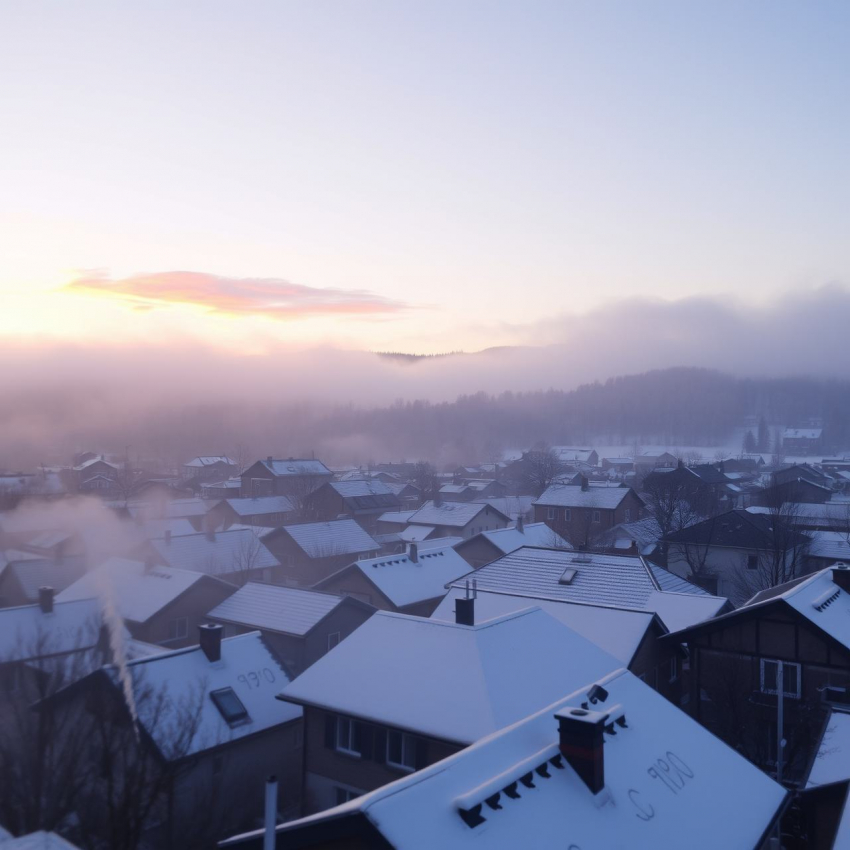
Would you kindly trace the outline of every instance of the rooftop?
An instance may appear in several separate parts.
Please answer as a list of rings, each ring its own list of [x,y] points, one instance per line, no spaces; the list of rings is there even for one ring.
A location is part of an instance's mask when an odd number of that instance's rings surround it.
[[[375,551],[381,547],[354,519],[342,519],[325,522],[303,523],[281,527],[271,532],[264,537],[287,535],[311,558],[321,558],[345,555],[357,555]]]
[[[480,513],[488,508],[500,514],[507,522],[508,518],[495,508],[486,504],[479,503],[445,502],[436,505],[433,501],[426,501],[422,507],[411,516],[409,522],[418,525],[463,527],[475,519]]]
[[[289,513],[294,511],[295,507],[287,496],[262,496],[255,498],[228,498],[220,502],[227,505],[239,516],[247,516],[278,513]]]
[[[589,487],[585,490],[579,485],[554,485],[548,488],[534,503],[545,506],[608,509],[615,509],[631,491],[629,487]]]
[[[299,476],[332,476],[331,472],[324,463],[315,459],[290,459],[267,459],[259,461],[276,476],[280,477]]]
[[[167,565],[183,570],[190,570],[215,576],[277,566],[278,562],[252,528],[233,528],[212,534],[203,533],[153,540],[149,543]]]

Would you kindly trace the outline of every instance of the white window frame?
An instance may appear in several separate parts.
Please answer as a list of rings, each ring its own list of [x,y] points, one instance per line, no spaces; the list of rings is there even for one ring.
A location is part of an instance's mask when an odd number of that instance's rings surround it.
[[[796,668],[797,673],[796,682],[796,691],[792,692],[787,689],[788,680],[783,669],[783,695],[788,698],[796,699],[800,699],[801,693],[801,664],[793,662],[782,661],[783,668],[792,667]],[[778,690],[765,687],[765,671],[766,665],[771,664],[778,665],[780,659],[760,658],[760,688],[761,692],[767,694],[778,695]],[[778,666],[777,671],[778,676]]]
[[[547,510],[547,519],[550,520],[554,520],[555,518],[555,508],[553,507],[548,507]]]
[[[346,802],[348,802],[362,795],[363,792],[356,792],[348,788],[341,786],[334,786],[335,793],[336,805],[340,805]]]
[[[327,634],[327,650],[329,651],[335,647],[340,643],[341,639],[341,635],[339,631],[335,632]]]
[[[181,640],[187,638],[189,633],[188,626],[188,617],[183,616],[175,618],[169,621],[169,640]],[[181,623],[183,626],[182,633],[180,627]]]
[[[567,522],[571,522],[571,509],[569,508],[565,508],[564,511],[564,521]]]
[[[592,523],[601,523],[601,514],[600,510],[596,509],[592,511],[592,517],[591,519]]]
[[[355,721],[347,717],[337,716],[336,720],[335,737],[335,750],[353,757],[360,758],[361,754],[353,748]]]
[[[386,740],[386,761],[387,765],[396,769],[407,772],[414,772],[416,768],[416,739],[410,734],[395,730],[388,730]],[[390,756],[391,746],[391,741],[394,736],[400,737],[401,755],[401,763],[393,761]]]

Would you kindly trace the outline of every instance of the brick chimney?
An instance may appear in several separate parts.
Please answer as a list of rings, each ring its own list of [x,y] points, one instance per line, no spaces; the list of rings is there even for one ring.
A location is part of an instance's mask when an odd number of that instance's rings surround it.
[[[566,707],[554,714],[559,726],[559,748],[562,755],[595,796],[604,789],[604,732],[608,714],[584,708]]]
[[[850,566],[844,562],[834,564],[832,570],[832,579],[835,584],[845,592],[850,593]]]
[[[412,563],[418,563],[419,561],[418,544],[412,541],[409,545],[408,557]]]
[[[209,661],[213,663],[220,661],[221,657],[221,644],[223,628],[220,624],[203,624],[199,626],[199,640],[200,646]]]
[[[582,491],[587,491],[589,488],[589,482],[586,476],[582,475],[580,477],[580,485]]]
[[[54,589],[49,586],[43,586],[38,588],[39,599],[39,603],[41,610],[44,614],[52,613],[54,608]]]
[[[519,533],[524,534],[524,519],[521,513],[517,516],[516,525],[516,529]]]
[[[267,457],[267,463],[272,463],[273,459],[274,458],[270,455],[268,456]]]

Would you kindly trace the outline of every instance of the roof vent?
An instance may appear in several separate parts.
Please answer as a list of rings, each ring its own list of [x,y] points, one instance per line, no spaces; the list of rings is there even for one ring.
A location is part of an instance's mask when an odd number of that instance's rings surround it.
[[[477,595],[477,582],[474,578],[472,581],[472,593],[470,596],[470,583],[467,579],[465,589],[465,598],[456,598],[455,603],[456,625],[475,626],[474,608]]]
[[[587,553],[578,554],[571,559],[571,562],[577,564],[587,564],[592,563],[592,555]]]
[[[567,585],[571,584],[577,572],[577,570],[573,568],[566,568],[558,580],[558,583],[562,585]]]

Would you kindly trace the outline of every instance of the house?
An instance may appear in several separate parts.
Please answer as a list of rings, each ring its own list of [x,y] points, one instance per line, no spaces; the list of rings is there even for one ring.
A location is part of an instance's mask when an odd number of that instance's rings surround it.
[[[431,529],[428,534],[434,537],[442,537],[459,536],[465,539],[486,530],[506,527],[509,523],[509,518],[500,511],[486,503],[468,503],[428,501],[408,519],[410,525]]]
[[[345,516],[355,520],[366,529],[374,529],[379,516],[387,512],[399,510],[401,506],[399,500],[386,484],[379,480],[350,480],[324,482],[304,499],[304,515],[312,521],[326,521],[340,518]]]
[[[710,595],[700,588],[640,557],[582,552],[526,546],[494,561],[452,584],[452,588],[464,589],[467,578],[474,579],[479,593],[483,591],[526,597],[531,605],[542,599],[605,607],[624,608],[657,614],[667,629],[672,631],[717,615],[729,607],[726,599]]]
[[[481,501],[493,499],[503,498],[507,496],[507,487],[502,483],[494,479],[475,479],[464,482],[471,492],[474,501]]]
[[[546,522],[551,529],[576,547],[587,547],[604,533],[619,524],[641,519],[644,509],[644,502],[631,488],[618,486],[592,486],[584,477],[580,485],[552,485],[534,503],[534,522]]]
[[[633,458],[625,457],[613,457],[611,458],[603,458],[601,462],[601,467],[603,471],[609,472],[613,471],[617,475],[622,476],[633,471],[635,466]]]
[[[650,515],[642,519],[627,523],[621,523],[602,535],[598,543],[601,550],[617,554],[639,555],[649,557],[655,554],[658,550],[663,533],[656,519]]]
[[[635,456],[633,460],[634,468],[637,475],[641,477],[656,469],[675,469],[678,463],[678,458],[674,455],[665,451],[660,453],[643,453]]]
[[[58,561],[51,558],[44,558],[29,552],[7,550],[0,554],[0,608],[33,604],[39,600],[39,588],[48,586],[59,592],[80,578],[85,573],[85,559],[81,556],[68,557]]]
[[[670,635],[665,639],[687,644],[691,658],[691,688],[690,711],[697,720],[764,769],[777,769],[777,695],[782,692],[784,719],[783,781],[801,784],[816,747],[829,698],[845,699],[850,691],[850,568],[838,566],[763,591],[734,611]]]
[[[341,798],[364,793],[443,758],[553,702],[552,693],[572,692],[576,681],[592,681],[618,668],[618,661],[541,610],[533,607],[492,620],[477,623],[471,613],[474,602],[458,608],[458,622],[446,622],[380,611],[343,642],[280,692],[280,698],[304,707],[305,775],[305,812],[315,812],[335,805]]]
[[[207,620],[223,625],[225,637],[252,631],[260,631],[265,642],[275,654],[292,677],[299,675],[366,621],[376,611],[372,606],[352,597],[311,590],[249,582],[208,612]]]
[[[533,502],[535,497],[531,495],[518,495],[516,496],[508,496],[497,498],[489,498],[485,499],[475,498],[473,501],[480,504],[487,504],[494,508],[509,518],[514,524],[521,518],[526,522],[530,523],[533,518]]]
[[[268,550],[256,529],[240,527],[220,532],[210,531],[190,535],[174,536],[167,534],[162,539],[154,539],[140,547],[136,557],[145,560],[152,555],[156,562],[177,569],[195,571],[226,580],[232,584],[240,585],[250,580],[260,580],[269,581],[280,573],[280,565],[277,558]]]
[[[543,522],[527,524],[520,518],[515,526],[481,532],[457,545],[456,551],[471,567],[477,568],[524,546],[570,549],[574,548]]]
[[[242,485],[241,478],[237,477],[222,480],[202,482],[200,486],[200,497],[205,500],[210,501],[218,501],[224,499],[236,498],[240,497]]]
[[[347,801],[322,814],[277,826],[274,848],[370,847],[416,850],[475,848],[514,850],[518,848],[628,848],[635,850],[662,850],[771,847],[777,822],[786,806],[788,792],[622,668],[585,684],[511,725],[436,764],[355,799]],[[264,843],[262,830],[225,840],[220,846],[237,850],[260,850]]]
[[[239,473],[238,463],[226,456],[198,456],[183,465],[183,478],[209,481],[226,479]]]
[[[105,460],[102,455],[101,457],[90,458],[63,473],[64,482],[71,492],[94,493],[110,493],[116,489],[120,471],[118,466]]]
[[[386,534],[399,533],[408,527],[410,519],[416,512],[419,508],[396,511],[392,511],[382,514],[377,518],[375,530],[376,534]]]
[[[98,597],[105,605],[114,606],[134,639],[172,649],[182,647],[194,642],[198,627],[206,620],[206,612],[236,592],[236,586],[204,573],[173,568],[120,558],[111,558],[88,572],[56,596],[56,603]]]
[[[333,479],[333,473],[320,461],[313,459],[276,459],[269,456],[263,461],[258,461],[241,474],[242,485],[241,496],[246,497],[273,495],[286,495],[301,500],[322,484]]]
[[[463,502],[471,501],[476,492],[469,487],[464,483],[445,483],[438,490],[440,498],[446,501]]]
[[[790,518],[780,512],[769,514],[757,514],[742,510],[733,510],[668,534],[665,539],[667,546],[667,569],[680,576],[692,579],[710,591],[727,597],[735,604],[740,604],[765,587],[776,583],[775,576],[792,577],[801,573],[805,566],[805,552],[810,539],[794,528]]]
[[[201,498],[180,498],[178,499],[162,499],[154,501],[139,501],[129,503],[126,507],[129,516],[138,521],[142,522],[153,519],[185,519],[190,522],[196,531],[206,530],[206,516],[211,506]]]
[[[298,587],[310,587],[350,563],[353,558],[376,556],[381,546],[353,519],[341,519],[328,522],[299,523],[275,529],[262,537],[262,541],[281,564],[275,574],[277,582]]]
[[[420,549],[419,544],[411,543],[406,553],[385,555],[369,559],[360,559],[315,584],[316,589],[351,596],[370,604],[381,610],[429,616],[446,593],[446,585],[469,572],[469,564],[450,546],[438,546]]]
[[[422,503],[422,491],[416,486],[410,483],[404,482],[397,483],[385,482],[387,487],[395,496],[400,506],[404,509],[418,508]]]
[[[838,563],[850,563],[850,536],[847,532],[831,531],[812,531],[807,534],[811,542],[805,548],[805,573],[815,572]]]
[[[782,511],[786,516],[789,523],[798,531],[836,531],[844,533],[850,533],[850,503],[844,502],[828,502],[824,503],[790,503],[782,506]],[[749,514],[770,516],[776,513],[776,508],[765,506],[751,506],[746,509]]]
[[[782,434],[782,446],[785,453],[791,455],[805,455],[816,454],[821,450],[823,430],[822,428],[785,428]]]
[[[262,814],[267,776],[274,774],[278,781],[278,805],[283,812],[297,811],[301,762],[301,708],[273,698],[290,680],[257,631],[222,640],[222,626],[201,626],[200,644],[129,661],[121,670],[113,665],[102,667],[57,694],[41,709],[61,716],[67,711],[79,718],[77,732],[90,740],[79,770],[92,781],[91,793],[101,805],[108,806],[123,791],[100,780],[109,766],[128,772],[140,763],[150,766],[132,775],[137,782],[132,793],[150,795],[152,806],[142,836],[145,847],[187,846],[190,841],[207,847],[230,830],[250,827]],[[112,763],[114,751],[121,751],[119,764]],[[92,814],[88,806],[80,811],[81,818]],[[136,723],[127,723],[128,712]]]
[[[226,529],[236,524],[265,528],[275,528],[296,518],[296,508],[287,496],[264,496],[253,498],[228,498],[217,503],[208,513],[209,523],[212,527]]]
[[[808,464],[796,465],[796,464],[772,473],[769,486],[762,493],[758,503],[768,506],[784,502],[807,503],[820,503],[829,501],[835,491],[835,480],[832,476],[826,475]]]
[[[552,450],[563,464],[573,466],[577,468],[580,466],[595,467],[599,465],[599,460],[598,453],[591,448],[587,448],[563,446],[553,446]]]

